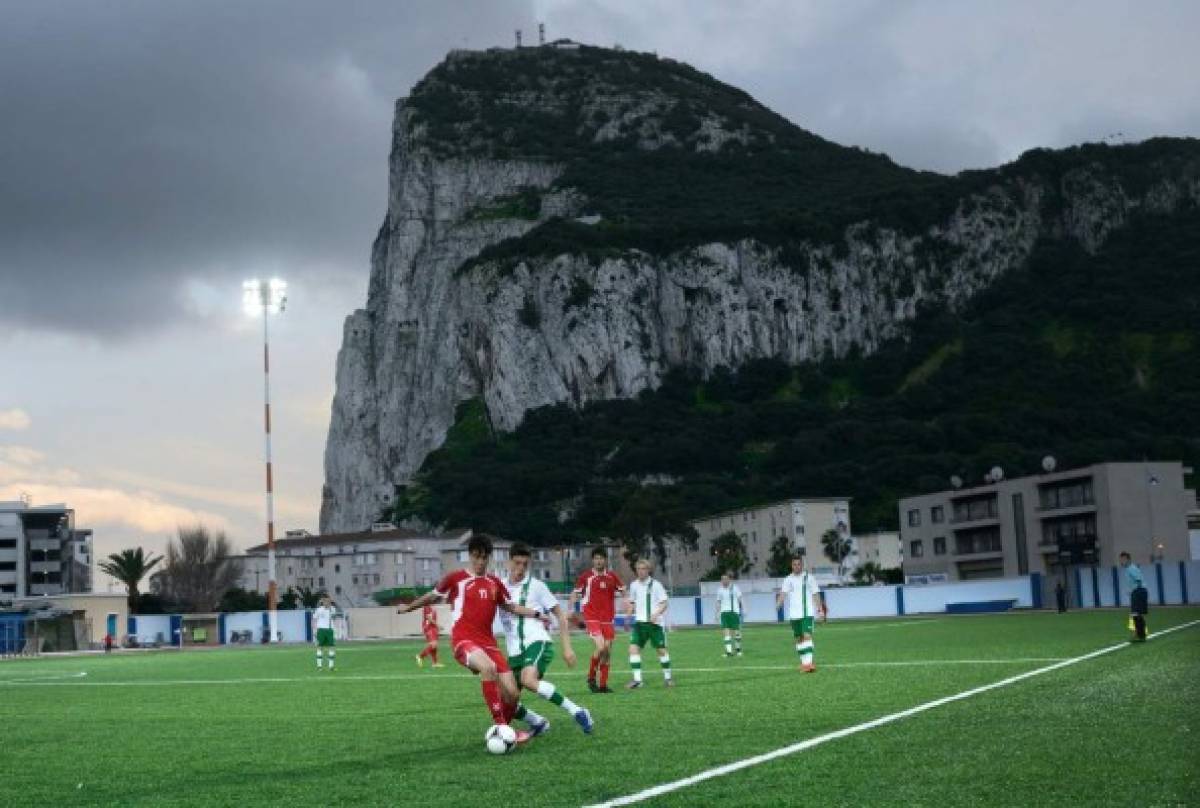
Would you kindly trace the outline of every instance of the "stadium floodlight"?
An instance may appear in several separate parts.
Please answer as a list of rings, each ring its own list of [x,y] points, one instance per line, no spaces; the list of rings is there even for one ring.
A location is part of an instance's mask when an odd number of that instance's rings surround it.
[[[252,316],[262,316],[263,326],[265,459],[266,473],[266,492],[265,497],[268,558],[267,565],[268,587],[268,620],[269,642],[278,642],[276,561],[275,555],[271,424],[270,407],[269,346],[269,315],[283,313],[286,303],[286,283],[274,277],[268,280],[253,279],[243,283],[243,305],[246,313]]]

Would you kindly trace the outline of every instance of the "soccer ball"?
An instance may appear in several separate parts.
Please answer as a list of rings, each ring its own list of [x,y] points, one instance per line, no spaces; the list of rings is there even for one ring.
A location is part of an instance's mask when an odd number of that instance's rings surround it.
[[[493,754],[500,755],[508,753],[516,743],[517,737],[516,733],[510,726],[497,724],[489,728],[485,735],[485,744],[488,751]]]

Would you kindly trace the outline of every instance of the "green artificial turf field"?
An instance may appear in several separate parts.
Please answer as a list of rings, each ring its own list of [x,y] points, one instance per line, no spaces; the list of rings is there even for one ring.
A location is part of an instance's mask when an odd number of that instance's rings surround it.
[[[1125,640],[1124,615],[1112,611],[833,622],[816,629],[816,675],[798,674],[789,631],[778,625],[748,627],[744,658],[726,659],[716,630],[685,630],[669,636],[678,687],[668,692],[651,654],[645,656],[647,688],[626,692],[627,667],[619,634],[612,695],[589,695],[584,683],[590,640],[574,637],[581,664],[569,672],[559,657],[546,677],[593,712],[597,732],[587,738],[563,711],[533,696],[526,702],[553,721],[552,732],[503,758],[485,754],[482,737],[490,722],[476,682],[443,654],[444,670],[417,670],[412,658],[418,642],[341,644],[336,673],[317,672],[311,646],[134,653],[0,661],[0,805],[452,805],[574,806],[604,802],[1105,648]],[[1200,804],[1200,624],[927,710],[649,799],[647,805],[869,805]],[[1152,632],[1200,620],[1200,608],[1158,609],[1150,616]]]

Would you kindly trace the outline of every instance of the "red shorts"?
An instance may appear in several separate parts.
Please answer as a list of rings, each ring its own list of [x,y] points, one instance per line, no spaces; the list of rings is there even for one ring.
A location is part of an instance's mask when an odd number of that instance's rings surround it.
[[[585,622],[586,627],[586,631],[589,636],[599,636],[607,640],[613,640],[615,636],[614,629],[612,621],[603,621],[587,619]]]
[[[496,666],[497,672],[502,673],[511,671],[506,655],[493,644],[486,644],[470,638],[458,639],[452,638],[453,654],[457,662],[464,667],[468,667],[467,660],[468,656],[475,651],[479,651],[487,655]]]
[[[429,628],[424,631],[424,635],[428,643],[437,643],[439,639],[439,631],[435,628]]]

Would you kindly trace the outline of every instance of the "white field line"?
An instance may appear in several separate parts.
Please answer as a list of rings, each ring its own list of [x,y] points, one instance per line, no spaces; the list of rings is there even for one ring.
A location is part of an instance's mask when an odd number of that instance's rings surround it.
[[[1111,653],[1129,647],[1131,643],[1123,642],[1040,668],[928,702],[865,722],[818,736],[765,753],[706,770],[692,776],[656,786],[622,797],[589,806],[587,808],[611,808],[637,803],[679,790],[706,781],[801,752],[832,741],[902,720],[950,703],[962,700]],[[1199,619],[1155,632],[1149,639],[1157,639],[1173,632],[1200,624]]]
[[[80,685],[94,687],[137,687],[214,685],[349,681],[400,681],[411,680],[440,681],[476,678],[473,674],[448,673],[438,674],[411,674],[349,675],[323,673],[302,677],[258,677],[254,678],[121,681],[74,681],[86,676],[86,672],[61,676],[6,680],[0,677],[0,685],[41,685],[52,686]],[[926,666],[1026,664],[1036,662],[1058,661],[1063,658],[1025,657],[1026,658],[921,660],[899,661],[872,661],[825,664],[822,668],[861,668]],[[795,671],[796,665],[750,666],[732,663],[721,667],[672,667],[674,673],[734,673],[746,671]],[[613,674],[628,674],[630,669],[614,669]],[[50,679],[69,679],[73,681],[50,681]],[[563,671],[569,674],[578,674],[574,671]]]
[[[40,674],[36,673],[28,674],[23,674],[14,678],[0,678],[0,684],[34,684],[58,680],[77,679],[81,679],[89,675],[85,670],[80,672],[59,674]]]

